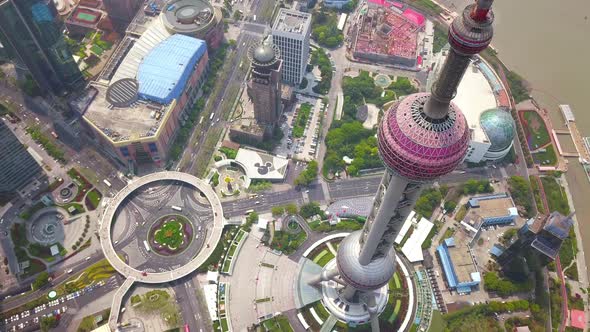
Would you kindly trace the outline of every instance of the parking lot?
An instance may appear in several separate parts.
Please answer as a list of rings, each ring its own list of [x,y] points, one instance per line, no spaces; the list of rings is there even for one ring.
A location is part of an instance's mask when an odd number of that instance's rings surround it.
[[[281,128],[285,137],[275,152],[280,155],[289,156],[295,159],[309,161],[316,159],[320,136],[320,127],[325,106],[321,100],[316,98],[299,95],[297,95],[297,104],[291,112],[285,113],[287,119],[286,123],[283,123]],[[307,103],[311,105],[311,111],[304,128],[303,135],[298,138],[293,136],[293,129],[301,105]]]

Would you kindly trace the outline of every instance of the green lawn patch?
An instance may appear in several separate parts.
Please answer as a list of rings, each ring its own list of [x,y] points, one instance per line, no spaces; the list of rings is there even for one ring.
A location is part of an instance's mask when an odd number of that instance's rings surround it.
[[[322,303],[321,301],[317,301],[314,305],[314,309],[319,317],[323,320],[325,321],[330,315],[330,314],[326,309]]]
[[[323,249],[313,260],[313,262],[323,267],[330,261],[335,257],[330,250],[326,249]]]
[[[550,211],[557,211],[566,216],[570,213],[570,210],[568,202],[567,196],[563,187],[559,185],[557,181],[554,177],[550,176],[540,177],[543,186],[548,203]]]
[[[441,312],[437,310],[433,310],[432,314],[432,318],[430,326],[428,330],[428,332],[444,332],[444,328],[445,324]]]
[[[88,193],[85,200],[86,206],[87,206],[89,211],[95,210],[99,205],[100,201],[102,197],[102,195],[96,188],[88,192]]]
[[[551,144],[537,152],[532,152],[531,154],[535,162],[536,163],[545,166],[552,166],[557,164],[557,156],[555,152],[554,148],[552,144]]]
[[[74,215],[79,214],[85,212],[85,210],[82,204],[71,202],[73,203],[68,203],[60,206],[66,210],[67,210],[70,215]],[[74,208],[73,209],[72,212],[70,212],[70,207]]]

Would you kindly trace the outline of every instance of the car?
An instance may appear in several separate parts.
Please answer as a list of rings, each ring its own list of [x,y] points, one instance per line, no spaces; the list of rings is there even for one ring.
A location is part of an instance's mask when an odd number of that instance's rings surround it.
[[[62,308],[62,312],[65,313],[67,309],[67,306],[63,306]]]
[[[35,324],[39,323],[39,318],[37,317],[36,316],[33,320],[33,321]]]
[[[89,256],[84,259],[87,261],[88,261],[92,258]]]

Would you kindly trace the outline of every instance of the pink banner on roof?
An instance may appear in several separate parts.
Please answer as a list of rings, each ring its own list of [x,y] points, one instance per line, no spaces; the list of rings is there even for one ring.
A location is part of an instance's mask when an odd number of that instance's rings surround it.
[[[404,4],[399,2],[393,1],[391,2],[392,6],[393,6],[400,9],[404,7]]]
[[[423,15],[419,13],[412,9],[407,9],[403,12],[403,16],[407,19],[415,24],[420,26],[424,24],[425,19]]]

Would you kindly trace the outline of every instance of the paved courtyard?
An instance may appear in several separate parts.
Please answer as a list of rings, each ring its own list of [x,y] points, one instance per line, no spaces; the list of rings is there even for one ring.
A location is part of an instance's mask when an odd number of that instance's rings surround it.
[[[247,327],[258,322],[258,318],[266,315],[289,310],[294,308],[293,284],[298,264],[284,255],[277,255],[267,250],[266,246],[260,245],[254,230],[244,243],[235,266],[232,276],[224,278],[230,285],[229,313],[234,331],[245,331]],[[256,304],[254,300],[269,299]],[[269,264],[261,267],[261,263]]]

